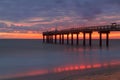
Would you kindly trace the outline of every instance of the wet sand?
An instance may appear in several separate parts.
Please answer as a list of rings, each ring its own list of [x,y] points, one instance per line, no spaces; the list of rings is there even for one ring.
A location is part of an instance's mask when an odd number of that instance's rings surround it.
[[[71,76],[67,78],[63,79],[64,80],[120,80],[120,68],[118,67],[114,68],[116,67],[109,69],[101,71],[97,70],[99,71],[89,73],[86,75],[77,75]]]
[[[100,69],[96,68],[97,69],[91,69],[83,70],[79,71],[81,70],[76,71],[78,70],[74,71],[69,71],[58,73],[56,73],[44,75],[31,76],[18,78],[10,79],[3,79],[6,80],[120,80],[120,66],[110,66],[108,67],[104,67]]]
[[[97,75],[83,77],[75,78],[69,79],[72,80],[120,80],[120,71],[115,71],[117,72],[108,72],[101,74],[95,74]],[[68,80],[68,79],[67,78],[67,80]]]

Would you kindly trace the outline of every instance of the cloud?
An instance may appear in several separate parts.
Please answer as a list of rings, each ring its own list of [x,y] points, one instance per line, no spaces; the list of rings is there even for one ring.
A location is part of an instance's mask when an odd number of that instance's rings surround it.
[[[110,3],[114,3],[114,5],[116,5],[120,3],[120,1],[118,0],[99,0],[101,1],[95,0],[50,0],[52,1],[48,0],[18,0],[20,1],[16,0],[0,0],[0,19],[6,20],[19,21],[23,20],[27,18],[38,17],[53,17],[55,18],[57,16],[63,16],[68,15],[72,16],[76,15],[81,16],[84,18],[89,19],[95,18],[98,15],[102,13],[102,12],[105,8],[105,6],[111,4],[109,5],[114,6]]]
[[[4,28],[7,27],[7,24],[3,23],[0,23],[0,28]]]
[[[43,1],[45,0],[0,0],[0,8],[1,6],[0,13],[1,17],[0,18],[4,20],[21,21],[19,20],[21,20],[35,16],[39,16],[41,14],[39,13],[44,13],[46,11],[50,8],[48,3],[46,3],[49,1],[48,0]],[[44,1],[48,1],[47,2],[46,2]]]
[[[24,33],[30,31],[37,32],[41,32],[46,30],[50,30],[57,26],[59,27],[57,28],[67,28],[71,26],[69,25],[79,24],[77,25],[83,24],[85,25],[94,23],[103,23],[104,20],[106,24],[108,22],[110,22],[113,20],[117,22],[118,20],[119,19],[107,18],[101,18],[99,17],[105,16],[105,15],[109,17],[109,15],[112,16],[119,16],[120,10],[119,12],[120,4],[120,0],[0,0],[0,32],[19,32]],[[97,22],[95,21],[97,20],[99,22]]]

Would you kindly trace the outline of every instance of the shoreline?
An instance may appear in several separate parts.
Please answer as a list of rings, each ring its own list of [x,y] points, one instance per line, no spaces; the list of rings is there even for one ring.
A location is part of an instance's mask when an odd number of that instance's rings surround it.
[[[55,73],[43,75],[29,76],[25,77],[21,77],[8,79],[2,79],[5,80],[107,80],[120,80],[119,78],[120,78],[118,74],[120,73],[120,65],[116,65],[118,66],[110,66],[101,68],[89,69],[84,70],[80,71],[81,70],[63,72],[59,73]],[[114,77],[118,77],[118,79],[110,79],[109,76]],[[107,79],[105,78],[108,78],[108,79]]]
[[[110,69],[110,66],[107,70],[107,68],[103,69],[96,69],[95,71],[95,69],[90,72],[82,74],[73,75],[65,78],[60,80],[120,80],[120,65],[118,66],[112,66]]]

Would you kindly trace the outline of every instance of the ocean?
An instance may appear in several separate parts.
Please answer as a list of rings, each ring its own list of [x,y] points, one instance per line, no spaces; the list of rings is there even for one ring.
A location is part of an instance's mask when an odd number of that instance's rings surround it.
[[[31,76],[49,74],[54,73],[58,73],[66,71],[75,70],[80,70],[84,69],[97,68],[113,65],[119,65],[120,63],[120,40],[118,39],[111,39],[110,42],[110,46],[108,47],[105,46],[105,39],[103,42],[103,46],[101,49],[99,46],[99,41],[97,40],[93,40],[92,45],[92,47],[87,46],[85,47],[82,46],[82,42],[80,39],[80,43],[79,46],[74,45],[74,46],[63,44],[65,45],[56,44],[52,44],[42,43],[42,40],[28,40],[22,39],[24,40],[16,39],[1,39],[0,42],[0,80],[18,77]],[[88,45],[88,42],[87,43]]]

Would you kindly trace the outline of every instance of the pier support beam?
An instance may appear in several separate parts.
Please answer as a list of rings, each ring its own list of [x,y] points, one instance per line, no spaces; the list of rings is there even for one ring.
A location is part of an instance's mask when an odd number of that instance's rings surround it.
[[[75,34],[77,35],[76,44],[77,45],[79,45],[79,33]]]
[[[92,31],[84,31],[83,34],[83,46],[86,46],[86,34],[89,34],[89,46],[93,45],[92,44]]]
[[[61,33],[59,36],[59,44],[61,44]]]
[[[109,44],[109,33],[106,33],[106,45],[108,48]]]
[[[73,33],[71,33],[71,45],[73,45]]]
[[[64,44],[64,34],[62,34],[62,44]]]
[[[55,33],[55,45],[57,42],[57,35]]]
[[[92,33],[89,33],[89,46],[93,45],[92,44]]]
[[[99,45],[101,48],[102,44],[102,33],[100,31],[99,36]]]
[[[47,40],[46,40],[48,44],[49,42],[49,35],[46,36]]]
[[[67,44],[69,44],[69,34],[67,34]]]
[[[49,40],[49,43],[53,43],[53,35],[50,35],[49,38],[50,42]]]
[[[83,46],[86,46],[86,39],[85,32],[83,32]]]
[[[100,35],[100,39],[99,46],[102,47],[102,34],[106,34],[106,47],[110,46],[109,45],[109,35],[110,31],[103,31],[99,32]]]

